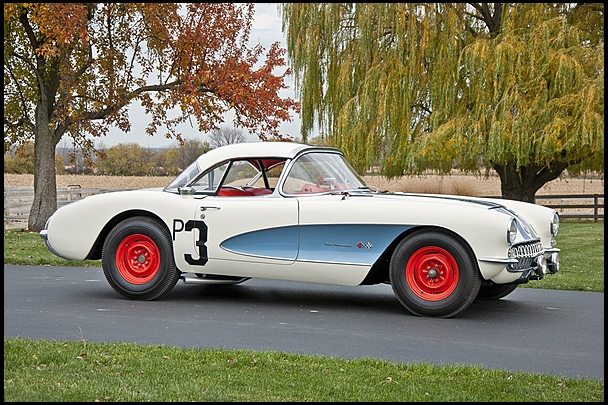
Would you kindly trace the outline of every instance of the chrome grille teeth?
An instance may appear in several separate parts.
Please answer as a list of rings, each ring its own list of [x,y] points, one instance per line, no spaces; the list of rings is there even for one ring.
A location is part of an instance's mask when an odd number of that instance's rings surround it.
[[[514,246],[510,248],[508,254],[510,258],[518,259],[518,263],[509,265],[510,269],[523,269],[530,268],[535,266],[535,258],[540,255],[545,253],[541,242],[535,242],[527,244]]]

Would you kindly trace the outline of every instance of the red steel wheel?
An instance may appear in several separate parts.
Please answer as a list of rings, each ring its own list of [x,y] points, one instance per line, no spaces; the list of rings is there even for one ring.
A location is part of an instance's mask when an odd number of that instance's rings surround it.
[[[407,310],[415,315],[446,318],[453,316],[463,311],[473,302],[480,288],[481,278],[473,252],[464,240],[448,230],[433,228],[422,228],[412,232],[399,242],[392,254],[389,271],[390,282],[396,295],[400,302]]]
[[[132,234],[123,239],[118,246],[116,254],[116,266],[119,273],[127,282],[134,284],[145,284],[154,278],[158,272],[160,267],[160,257],[159,250],[153,240],[146,236],[141,234]]]
[[[457,263],[453,256],[444,249],[436,246],[428,246],[419,249],[413,253],[408,262],[405,269],[407,282],[413,293],[424,300],[433,301],[441,300],[451,295],[458,284],[459,272]]]
[[[102,251],[102,265],[104,274],[108,282],[113,289],[123,296],[130,299],[151,300],[161,297],[173,288],[179,278],[180,274],[174,261],[171,236],[167,226],[158,220],[150,217],[137,216],[123,220],[113,227],[105,239]]]

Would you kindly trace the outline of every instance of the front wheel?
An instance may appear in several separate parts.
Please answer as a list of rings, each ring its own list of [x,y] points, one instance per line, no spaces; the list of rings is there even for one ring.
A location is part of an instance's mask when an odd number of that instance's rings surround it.
[[[112,229],[105,241],[102,253],[102,263],[104,275],[112,288],[120,294],[129,299],[152,300],[158,298],[172,289],[179,278],[179,271],[175,268],[170,234],[166,227],[154,219],[146,217],[134,217],[122,221]]]
[[[471,251],[452,235],[442,230],[419,230],[414,232],[399,243],[392,256],[390,266],[390,280],[394,291],[399,300],[406,309],[415,315],[445,318],[453,316],[467,308],[474,300],[479,290],[481,281],[474,257]]]

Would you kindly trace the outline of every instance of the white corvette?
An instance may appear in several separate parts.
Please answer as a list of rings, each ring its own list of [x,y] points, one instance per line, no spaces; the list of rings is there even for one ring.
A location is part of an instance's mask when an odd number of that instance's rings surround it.
[[[53,254],[70,260],[102,259],[103,271],[110,285],[123,296],[132,299],[155,299],[170,291],[180,278],[186,283],[240,283],[251,278],[273,279],[352,286],[389,282],[403,307],[419,316],[451,317],[466,309],[474,299],[498,299],[512,292],[518,285],[559,271],[559,259],[554,237],[558,232],[559,218],[556,211],[537,205],[508,200],[439,195],[392,193],[371,190],[345,160],[341,151],[333,148],[286,142],[252,142],[225,146],[206,152],[165,188],[136,190],[94,195],[64,206],[54,213],[40,234]]]

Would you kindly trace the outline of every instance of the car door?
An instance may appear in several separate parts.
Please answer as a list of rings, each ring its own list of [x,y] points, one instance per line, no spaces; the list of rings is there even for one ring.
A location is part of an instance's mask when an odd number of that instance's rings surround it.
[[[197,213],[199,221],[205,225],[206,239],[207,257],[208,261],[220,261],[251,262],[281,264],[290,264],[294,262],[297,256],[298,246],[298,209],[297,200],[264,196],[232,196],[228,197],[218,196],[211,196],[201,200],[198,205]],[[205,254],[199,254],[202,258]]]
[[[253,159],[249,158],[222,163],[209,171],[194,184],[194,188],[206,195],[195,196],[196,206],[194,217],[183,226],[185,232],[192,232],[192,252],[183,254],[182,263],[190,272],[201,273],[258,277],[280,278],[284,270],[277,270],[274,265],[284,268],[296,260],[298,248],[298,202],[294,199],[287,199],[273,192],[276,181],[281,172],[283,161],[275,159]]]
[[[294,263],[298,249],[298,200],[263,196],[231,197],[215,196],[208,196],[198,200],[195,217],[183,225],[185,233],[192,232],[191,252],[180,252],[181,257],[176,257],[180,270],[188,272],[248,277],[281,278],[285,268]]]

